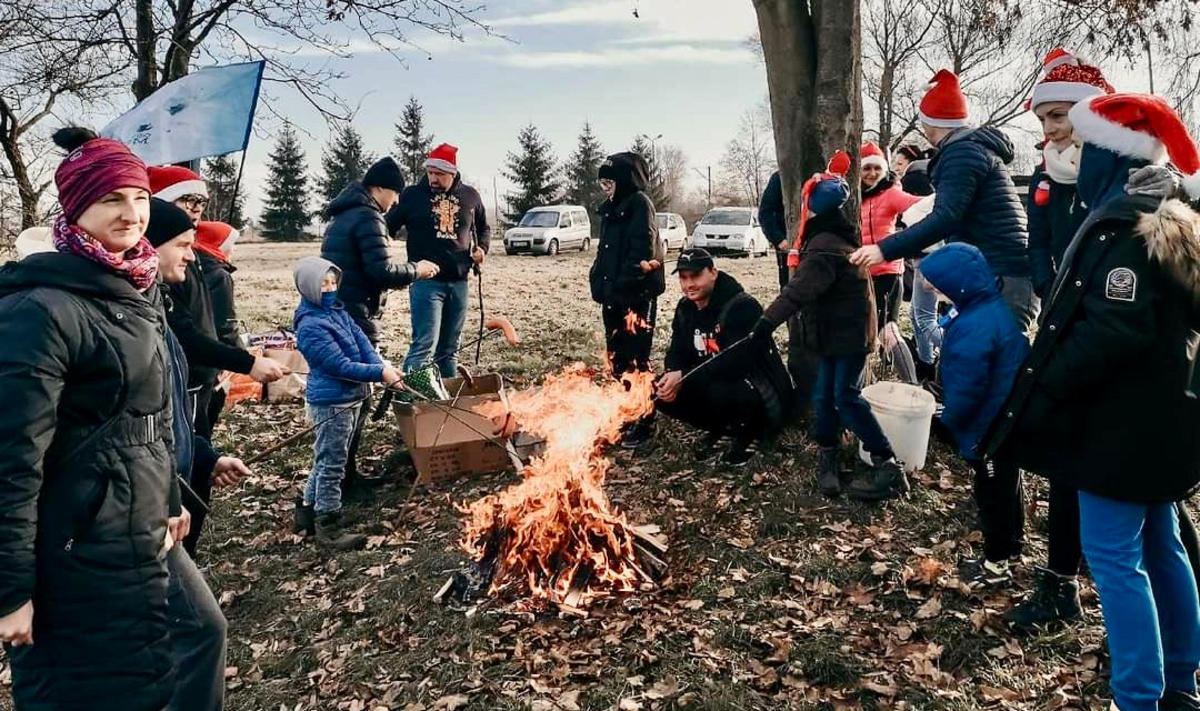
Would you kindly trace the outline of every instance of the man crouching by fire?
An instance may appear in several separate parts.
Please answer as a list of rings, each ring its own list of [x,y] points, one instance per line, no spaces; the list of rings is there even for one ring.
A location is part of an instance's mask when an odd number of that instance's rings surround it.
[[[655,207],[645,191],[649,181],[649,169],[646,160],[636,153],[623,152],[609,156],[599,167],[599,182],[607,198],[598,208],[601,218],[601,234],[595,260],[589,275],[591,295],[594,301],[601,305],[607,353],[613,376],[619,378],[623,373],[651,370],[650,359],[655,318],[655,299],[665,291],[664,257],[658,235]],[[652,415],[626,426],[621,444],[625,449],[636,449],[652,440],[654,428]]]
[[[755,441],[778,430],[784,419],[786,405],[792,402],[792,384],[773,341],[761,347],[745,340],[764,311],[759,302],[744,291],[736,279],[716,269],[712,256],[705,249],[695,248],[682,252],[675,268],[684,297],[678,302],[672,324],[672,336],[665,359],[665,373],[656,384],[658,411],[706,431],[695,452],[699,460],[711,459],[721,438],[732,437],[731,448],[721,457],[725,465],[742,466],[752,458]]]

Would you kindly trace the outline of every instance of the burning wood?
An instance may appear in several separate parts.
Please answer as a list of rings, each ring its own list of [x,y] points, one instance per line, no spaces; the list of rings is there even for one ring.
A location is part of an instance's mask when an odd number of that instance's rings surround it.
[[[625,324],[626,330],[630,335],[635,335],[640,331],[650,330],[651,326],[647,320],[636,313],[632,310],[628,310],[625,316]]]
[[[461,546],[479,567],[490,569],[490,594],[510,587],[575,610],[611,593],[636,590],[641,582],[651,582],[665,574],[665,543],[631,525],[623,513],[613,509],[602,486],[611,461],[603,456],[603,447],[618,440],[623,426],[650,413],[653,373],[626,373],[620,382],[595,382],[593,372],[578,364],[547,378],[542,387],[512,394],[508,406],[522,430],[544,438],[544,450],[521,471],[522,481],[501,492],[458,507],[467,517]],[[482,414],[499,418],[500,412]]]

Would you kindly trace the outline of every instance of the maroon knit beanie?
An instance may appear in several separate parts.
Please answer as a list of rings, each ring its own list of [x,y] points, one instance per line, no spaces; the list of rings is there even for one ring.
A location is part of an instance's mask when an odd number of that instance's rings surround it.
[[[106,194],[122,188],[140,188],[149,192],[150,186],[145,163],[124,144],[118,141],[99,137],[90,130],[78,128],[63,128],[52,136],[55,143],[69,152],[56,171],[55,178],[60,204],[67,222],[73,224],[88,207]]]

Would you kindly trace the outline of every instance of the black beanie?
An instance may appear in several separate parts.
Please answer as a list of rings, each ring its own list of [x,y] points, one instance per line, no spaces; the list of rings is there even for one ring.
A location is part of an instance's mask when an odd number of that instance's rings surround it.
[[[185,211],[172,203],[156,198],[151,198],[150,217],[146,232],[146,237],[154,247],[159,247],[187,231],[196,228],[191,219]]]
[[[405,178],[398,164],[388,155],[373,164],[367,171],[362,181],[363,187],[375,186],[390,189],[399,193],[403,191],[405,186]]]

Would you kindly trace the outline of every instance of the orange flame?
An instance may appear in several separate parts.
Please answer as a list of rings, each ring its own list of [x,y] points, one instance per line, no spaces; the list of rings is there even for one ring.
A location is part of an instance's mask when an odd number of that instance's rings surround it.
[[[634,335],[641,331],[650,330],[651,326],[647,320],[637,314],[633,310],[629,310],[625,316],[625,324],[626,330],[629,334]]]
[[[578,363],[547,379],[540,388],[518,392],[509,397],[509,408],[524,430],[545,438],[545,453],[532,459],[521,473],[524,480],[498,493],[458,507],[467,517],[461,546],[475,561],[495,560],[491,594],[509,585],[522,586],[535,597],[561,603],[575,588],[582,606],[610,593],[635,590],[643,574],[637,567],[632,535],[625,515],[613,509],[602,486],[611,462],[602,455],[604,445],[617,442],[623,425],[642,418],[652,410],[653,373],[627,373],[618,381],[595,382],[593,371]],[[486,416],[501,415],[502,403],[485,403],[479,411]]]

